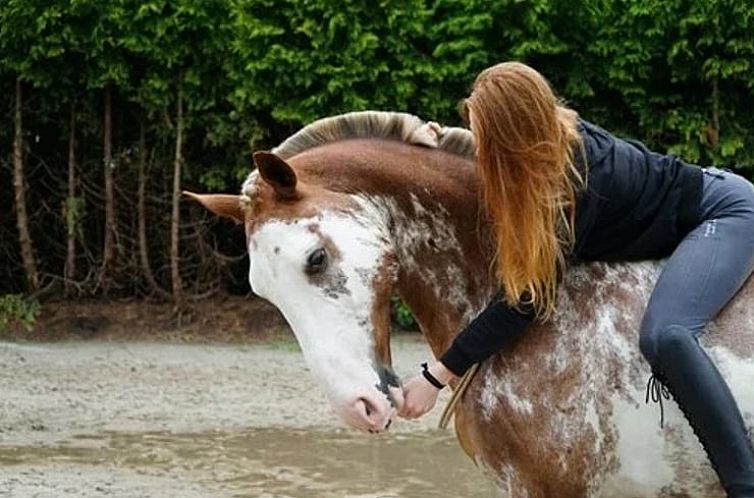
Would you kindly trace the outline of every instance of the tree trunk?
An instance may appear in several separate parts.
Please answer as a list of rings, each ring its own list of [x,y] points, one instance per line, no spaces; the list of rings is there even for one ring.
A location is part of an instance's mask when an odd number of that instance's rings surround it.
[[[173,298],[177,306],[181,306],[183,299],[182,284],[180,276],[179,259],[179,236],[181,183],[181,171],[183,160],[182,152],[183,130],[183,96],[181,88],[179,87],[177,99],[176,134],[175,152],[173,178],[172,208],[171,219],[171,238],[170,253],[171,275]]]
[[[33,245],[29,229],[29,222],[26,207],[26,184],[24,172],[23,143],[22,100],[22,87],[20,78],[16,78],[15,130],[13,146],[13,175],[14,197],[17,219],[17,224],[22,260],[29,292],[37,290],[39,286],[39,279],[34,254]]]
[[[138,181],[137,206],[139,246],[140,262],[144,276],[152,292],[157,294],[166,299],[170,299],[171,295],[159,286],[152,272],[149,259],[146,226],[146,184],[147,180],[145,171],[147,158],[145,134],[146,134],[144,121],[141,118],[140,124],[138,171]]]
[[[111,90],[109,86],[105,89],[104,116],[103,150],[105,194],[105,220],[104,235],[103,262],[100,277],[104,292],[107,294],[109,287],[109,276],[115,255],[115,243],[116,225],[113,180],[112,132]]]
[[[67,238],[66,253],[66,261],[64,269],[65,287],[65,292],[68,297],[72,294],[72,284],[75,279],[76,271],[76,246],[75,241],[76,227],[80,215],[79,211],[80,207],[76,201],[76,161],[75,151],[76,143],[75,139],[76,127],[76,115],[75,100],[72,100],[70,106],[69,140],[68,161],[68,188],[67,201],[65,213],[66,217]]]

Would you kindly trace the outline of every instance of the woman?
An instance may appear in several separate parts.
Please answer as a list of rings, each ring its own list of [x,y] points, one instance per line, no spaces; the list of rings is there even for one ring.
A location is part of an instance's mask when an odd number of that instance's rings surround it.
[[[611,261],[669,258],[655,286],[641,325],[639,348],[652,367],[655,396],[669,390],[698,435],[729,497],[754,497],[754,453],[742,416],[723,378],[697,341],[697,336],[734,295],[754,269],[754,187],[734,173],[688,165],[674,157],[653,153],[639,143],[621,140],[598,127],[579,119],[576,113],[559,103],[546,80],[534,69],[519,63],[503,63],[484,70],[478,77],[464,107],[477,147],[477,159],[485,208],[494,228],[496,247],[496,275],[500,283],[500,294],[457,338],[440,360],[404,385],[405,400],[399,415],[416,419],[433,407],[441,387],[499,350],[524,330],[534,317],[547,318],[554,311],[558,278],[570,260]]]

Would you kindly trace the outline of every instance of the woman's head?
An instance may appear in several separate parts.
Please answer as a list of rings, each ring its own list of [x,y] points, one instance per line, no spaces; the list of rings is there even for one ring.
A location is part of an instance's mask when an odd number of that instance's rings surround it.
[[[496,271],[507,301],[512,304],[527,296],[540,314],[546,315],[554,310],[558,273],[564,265],[567,252],[571,250],[574,240],[574,208],[577,191],[583,183],[574,163],[574,156],[581,153],[581,142],[577,127],[577,114],[559,103],[546,79],[535,70],[521,63],[508,62],[493,66],[481,72],[475,82],[471,94],[464,102],[463,110],[473,133],[477,149],[477,160],[485,206],[494,226],[496,238]]]

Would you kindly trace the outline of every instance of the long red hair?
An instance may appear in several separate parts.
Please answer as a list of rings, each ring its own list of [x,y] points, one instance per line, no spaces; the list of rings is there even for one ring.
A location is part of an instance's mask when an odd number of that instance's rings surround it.
[[[574,226],[576,198],[585,181],[576,166],[576,156],[583,153],[583,145],[577,127],[577,113],[561,104],[554,94],[547,80],[533,68],[517,62],[505,62],[482,71],[475,81],[471,95],[465,100],[464,109],[476,143],[478,169],[481,179],[484,204],[493,224],[496,244],[495,269],[507,303],[516,306],[530,302],[540,317],[547,317],[554,311],[559,274],[563,271],[568,253],[572,250],[575,238]]]

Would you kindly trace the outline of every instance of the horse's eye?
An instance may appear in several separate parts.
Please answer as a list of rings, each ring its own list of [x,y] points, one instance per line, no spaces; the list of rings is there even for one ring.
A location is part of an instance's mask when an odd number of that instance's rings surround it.
[[[308,255],[306,266],[306,272],[310,274],[320,273],[326,268],[327,264],[327,254],[324,248],[319,248]]]

